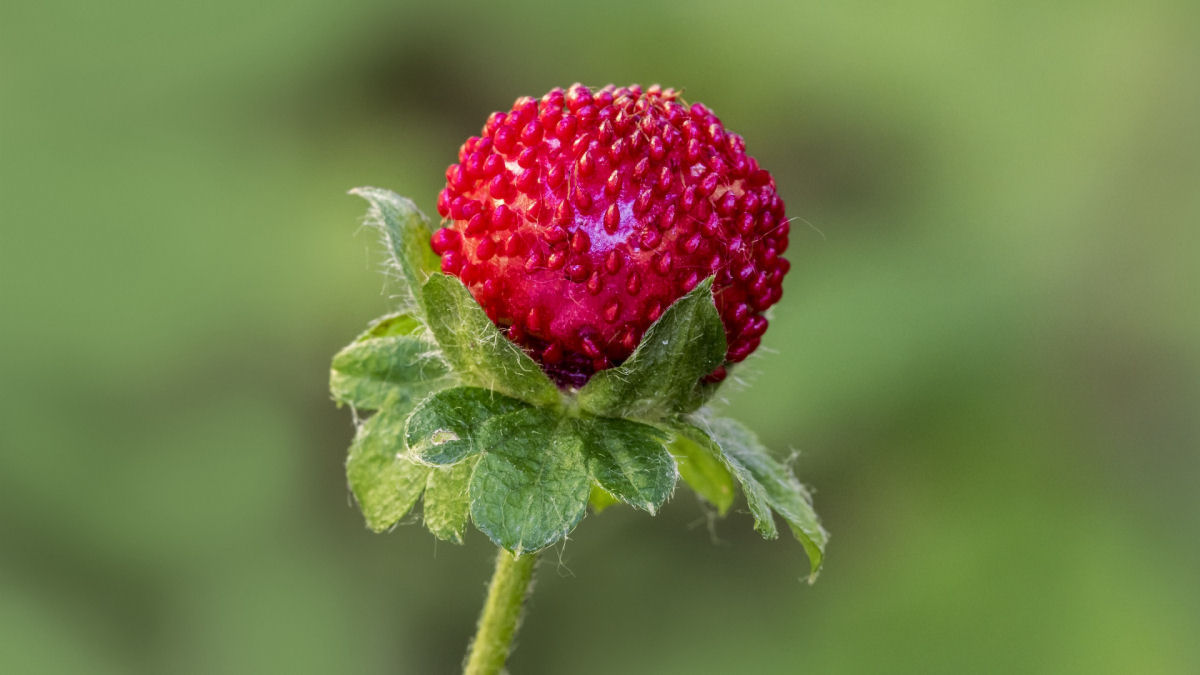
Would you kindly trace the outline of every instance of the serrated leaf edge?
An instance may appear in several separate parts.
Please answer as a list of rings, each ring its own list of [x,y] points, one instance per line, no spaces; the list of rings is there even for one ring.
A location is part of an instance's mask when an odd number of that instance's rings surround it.
[[[645,511],[652,516],[657,515],[658,510],[672,498],[680,477],[677,461],[669,449],[668,444],[670,433],[660,427],[635,420],[623,418],[611,418],[584,414],[577,418],[577,428],[594,420],[602,421],[608,419],[625,421],[645,426],[656,433],[655,439],[658,443],[659,449],[671,466],[670,488],[660,503],[656,504],[650,501],[636,502],[626,499],[619,494],[608,490],[601,484],[598,476],[594,474],[592,464],[586,461],[586,450],[585,454],[585,466],[594,485],[609,494],[620,502]],[[622,474],[630,484],[635,482],[625,466],[618,464]],[[580,429],[577,433],[583,439],[586,447],[587,441]]]
[[[388,258],[388,265],[393,277],[399,282],[401,294],[423,320],[428,313],[421,295],[421,288],[434,271],[421,266],[419,261],[401,260],[399,252],[403,250],[402,241],[395,239],[403,223],[398,223],[397,232],[393,232],[387,221],[383,205],[393,200],[402,208],[411,211],[422,228],[418,233],[427,243],[433,232],[429,219],[412,200],[388,189],[370,186],[362,186],[350,189],[348,194],[364,199],[369,205],[363,222],[378,231]]]
[[[499,534],[491,531],[476,519],[476,500],[471,498],[471,518],[476,528],[493,542],[517,556],[542,550],[565,540],[586,516],[591,494],[591,488],[595,483],[588,470],[584,461],[581,448],[578,448],[580,464],[587,481],[589,489],[582,502],[579,515],[572,520],[555,536],[535,548],[524,548],[519,544],[513,548],[504,545]],[[554,433],[566,428],[582,444],[582,439],[566,417],[559,410],[533,406],[528,409],[499,415],[489,419],[489,422],[505,417],[517,415],[535,410],[543,414],[549,419],[554,421]],[[504,453],[498,453],[484,449],[471,479],[470,487],[473,488],[479,474],[478,470],[492,453],[504,457]],[[521,512],[527,515],[529,504]],[[516,539],[520,540],[523,536],[524,529]],[[546,425],[548,429],[552,425]]]
[[[675,428],[681,433],[698,441],[706,441],[713,447],[718,448],[720,458],[727,466],[749,501],[749,491],[758,492],[768,511],[764,514],[753,513],[756,521],[755,528],[764,538],[770,540],[779,537],[773,515],[778,514],[784,519],[793,535],[802,546],[810,560],[810,573],[806,580],[811,584],[815,581],[824,563],[825,549],[829,539],[828,531],[822,526],[812,505],[811,492],[797,479],[789,464],[777,460],[767,452],[766,459],[779,465],[787,481],[795,485],[797,494],[808,503],[820,535],[820,541],[812,541],[812,547],[816,549],[816,557],[807,540],[813,538],[807,533],[800,534],[798,527],[785,517],[767,488],[751,476],[749,486],[744,478],[739,458],[731,456],[710,433],[711,424],[716,421],[735,424],[757,441],[757,437],[744,425],[734,420],[683,419],[676,422]],[[703,435],[703,439],[695,438],[694,431]]]

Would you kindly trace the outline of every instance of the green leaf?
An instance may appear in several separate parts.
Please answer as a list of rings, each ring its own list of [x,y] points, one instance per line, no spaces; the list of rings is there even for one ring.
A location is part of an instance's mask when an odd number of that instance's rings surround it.
[[[799,482],[788,467],[774,459],[752,431],[734,420],[718,419],[711,421],[709,431],[713,440],[720,448],[726,461],[742,485],[749,498],[753,491],[755,501],[764,502],[787,522],[792,533],[802,544],[809,558],[811,569],[810,581],[814,579],[821,565],[828,536],[813,509],[810,493]],[[770,534],[758,528],[768,538],[776,535],[773,521],[770,526]],[[761,512],[752,504],[751,508],[758,521]],[[771,520],[770,511],[766,510],[765,519]]]
[[[359,427],[351,447],[346,467],[348,482],[370,529],[381,532],[391,527],[411,509],[425,488],[430,468],[416,463],[403,454],[404,447],[402,433],[410,406],[390,398],[384,407]]]
[[[739,463],[729,460],[721,446],[705,432],[695,426],[684,424],[677,429],[682,436],[696,443],[704,446],[721,458],[722,462],[728,467],[741,486],[749,508],[755,520],[755,528],[765,539],[775,539],[778,534],[765,488]]]
[[[408,419],[405,435],[407,445],[414,458],[423,463],[439,465],[453,464],[482,450],[473,440],[483,423],[492,417],[527,407],[524,403],[491,390],[474,387],[454,387],[439,391],[418,404]]]
[[[675,413],[695,411],[704,401],[699,381],[724,361],[726,343],[723,326],[714,304],[712,293],[712,278],[708,278],[673,304],[648,330],[630,358],[620,366],[597,372],[579,393],[579,403],[584,410],[606,417],[630,417],[658,420]]]
[[[558,390],[537,364],[515,344],[507,339],[491,321],[483,310],[457,278],[439,274],[430,277],[423,290],[425,303],[429,309],[428,324],[452,368],[464,382],[500,392],[536,405],[556,405],[559,400]]]
[[[681,433],[677,433],[669,446],[670,451],[677,461],[680,477],[699,495],[714,505],[721,516],[725,515],[734,502],[735,490],[733,478],[714,446],[708,439],[699,442]]]
[[[609,507],[613,505],[621,503],[619,499],[598,485],[593,485],[591,491],[589,499],[589,504],[595,513],[601,513]]]
[[[368,201],[370,205],[366,220],[367,224],[375,227],[381,232],[392,263],[402,283],[401,294],[402,305],[414,308],[421,308],[420,289],[429,277],[440,269],[440,260],[431,248],[430,239],[433,232],[429,222],[411,200],[384,189],[372,187],[358,187],[349,192]]]
[[[335,400],[366,410],[378,409],[389,395],[411,399],[424,393],[449,371],[437,354],[436,346],[416,335],[420,324],[411,316],[399,314],[380,318],[333,358],[330,376],[330,389]]]
[[[628,420],[585,416],[574,421],[577,431],[583,442],[582,448],[587,468],[593,479],[605,490],[626,503],[654,514],[672,492],[678,476],[674,460],[664,447],[665,435],[657,428]]]
[[[395,336],[405,336],[417,334],[423,325],[419,319],[407,313],[400,312],[381,316],[371,322],[366,330],[355,339],[356,343],[373,338],[379,338]]]
[[[478,458],[475,457],[449,467],[435,467],[430,471],[424,495],[424,523],[428,530],[440,539],[462,545],[465,525],[469,516],[470,503],[469,494],[469,483]]]
[[[475,470],[470,483],[471,515],[477,527],[495,543],[516,555],[539,550],[564,538],[584,516],[592,484],[584,464],[581,440],[570,422],[547,410],[532,408],[489,419],[482,428],[477,438],[485,451]]]

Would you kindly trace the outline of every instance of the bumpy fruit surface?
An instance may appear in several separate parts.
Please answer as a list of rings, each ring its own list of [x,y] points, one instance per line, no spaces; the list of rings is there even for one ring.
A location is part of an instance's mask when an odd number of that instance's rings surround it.
[[[607,86],[595,92],[577,84],[565,91],[555,88],[540,99],[520,97],[509,112],[492,113],[479,136],[468,139],[446,173],[447,185],[437,200],[444,226],[431,239],[444,271],[459,277],[492,319],[538,360],[561,385],[582,385],[594,371],[617,365],[629,356],[646,330],[672,303],[709,275],[715,275],[714,296],[728,339],[727,364],[741,361],[757,348],[768,323],[762,313],[779,300],[789,263],[781,256],[788,244],[789,225],[773,177],[746,154],[742,137],[727,131],[713,112],[699,102],[686,107],[673,89]],[[727,373],[722,365],[708,379],[719,380]]]

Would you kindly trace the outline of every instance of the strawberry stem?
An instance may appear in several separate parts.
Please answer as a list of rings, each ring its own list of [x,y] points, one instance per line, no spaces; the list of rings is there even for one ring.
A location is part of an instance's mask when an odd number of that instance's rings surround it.
[[[502,548],[498,552],[494,573],[489,586],[488,593],[478,624],[476,635],[472,641],[464,670],[464,675],[495,675],[502,670],[509,654],[512,642],[517,630],[523,604],[529,592],[537,554],[527,554],[517,557]]]

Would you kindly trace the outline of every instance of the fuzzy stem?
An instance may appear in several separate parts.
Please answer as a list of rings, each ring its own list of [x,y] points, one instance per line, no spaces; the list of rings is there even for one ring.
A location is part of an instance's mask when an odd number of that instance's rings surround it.
[[[524,600],[529,591],[537,554],[526,554],[517,558],[504,549],[500,549],[496,559],[495,570],[489,586],[487,598],[479,620],[476,634],[471,644],[463,675],[495,675],[501,671],[507,659],[518,625]]]

